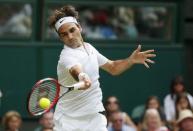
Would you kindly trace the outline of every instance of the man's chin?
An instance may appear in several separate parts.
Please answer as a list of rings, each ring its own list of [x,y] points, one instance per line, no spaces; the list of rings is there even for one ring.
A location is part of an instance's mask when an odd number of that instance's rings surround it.
[[[81,46],[82,45],[75,43],[77,44],[74,44],[70,47],[73,48],[77,48]]]

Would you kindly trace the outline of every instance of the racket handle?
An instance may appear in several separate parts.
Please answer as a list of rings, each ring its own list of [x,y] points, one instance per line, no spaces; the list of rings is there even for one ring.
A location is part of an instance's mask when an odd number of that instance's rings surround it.
[[[79,90],[80,88],[85,86],[85,82],[81,81],[82,82],[79,82],[73,85],[74,89],[75,90]]]

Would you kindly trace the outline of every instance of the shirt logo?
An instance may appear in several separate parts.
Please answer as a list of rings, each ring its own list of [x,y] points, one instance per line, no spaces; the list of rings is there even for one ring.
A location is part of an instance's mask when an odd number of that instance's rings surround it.
[[[58,23],[61,23],[65,20],[62,20]]]

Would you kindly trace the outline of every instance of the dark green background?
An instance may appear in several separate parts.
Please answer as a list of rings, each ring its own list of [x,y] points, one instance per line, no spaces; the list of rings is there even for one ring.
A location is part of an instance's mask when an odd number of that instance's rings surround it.
[[[49,45],[33,44],[30,46],[8,46],[8,44],[0,47],[0,58],[1,62],[0,67],[0,86],[3,92],[4,96],[2,100],[1,112],[0,115],[4,114],[7,110],[16,110],[20,112],[24,117],[28,117],[28,114],[26,110],[26,103],[27,95],[34,83],[38,80],[45,77],[52,77],[56,78],[56,67],[60,52],[63,47],[59,44],[47,46]],[[166,94],[169,90],[169,85],[170,81],[175,74],[184,74],[184,67],[183,67],[185,60],[184,48],[180,46],[171,47],[165,46],[144,46],[143,50],[144,49],[149,49],[154,48],[156,51],[157,57],[155,58],[156,64],[152,65],[150,69],[146,69],[143,65],[137,65],[132,68],[128,71],[119,76],[112,76],[103,71],[100,72],[101,76],[100,80],[103,93],[105,99],[110,95],[116,95],[120,99],[122,108],[129,113],[131,113],[132,109],[136,106],[145,102],[146,98],[150,95],[157,95],[162,99]],[[100,52],[110,59],[117,59],[126,58],[132,51],[137,46],[106,46],[94,45]]]

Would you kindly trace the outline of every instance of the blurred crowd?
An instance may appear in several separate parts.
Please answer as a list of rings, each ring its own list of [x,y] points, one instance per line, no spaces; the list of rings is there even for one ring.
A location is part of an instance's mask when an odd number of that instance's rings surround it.
[[[6,131],[22,131],[20,130],[25,131],[23,130],[22,129],[22,120],[23,122],[21,115],[16,111],[11,111],[13,110],[9,111],[4,115],[4,116],[2,120],[3,129],[1,130]],[[43,114],[39,120],[39,125],[37,125],[37,127],[33,129],[31,129],[27,128],[31,131],[31,130],[36,131],[53,131],[53,125],[54,127],[53,120],[53,112],[49,112],[44,114]]]
[[[187,92],[184,81],[182,76],[176,76],[171,82],[170,89],[170,93],[166,94],[162,105],[160,99],[156,96],[149,96],[146,101],[143,105],[133,109],[131,116],[127,112],[122,110],[120,102],[116,96],[110,96],[105,100],[104,104],[106,111],[107,125],[108,131],[193,131],[193,98],[191,94]],[[22,126],[22,118],[20,114],[16,111],[9,111],[3,116],[2,121],[3,129],[6,131],[19,131]],[[39,120],[39,124],[33,131],[53,131],[54,124],[53,123],[53,112],[48,112],[41,116]]]
[[[3,4],[1,5],[0,6],[0,10],[1,14],[0,15],[0,36],[5,38],[8,37],[8,38],[15,37],[30,37],[32,33],[32,8],[30,4],[12,5],[12,6],[9,4]]]
[[[80,22],[83,27],[83,33],[87,38],[96,39],[121,39],[126,38],[131,40],[142,39],[158,39],[162,38],[167,39],[171,36],[168,35],[170,34],[168,29],[172,27],[169,27],[168,22],[172,19],[167,19],[169,18],[171,14],[170,13],[166,7],[140,7],[116,6],[112,7],[114,6],[106,8],[108,7],[90,8],[86,7],[82,8],[79,9],[80,15]]]
[[[164,99],[163,100],[163,106],[160,101],[160,100],[156,95],[154,96],[150,96],[148,97],[144,106],[139,106],[139,108],[135,108],[133,112],[133,113],[138,114],[134,116],[136,117],[135,118],[131,117],[126,113],[121,110],[119,101],[117,100],[119,99],[114,96],[110,96],[107,100],[105,104],[106,110],[107,111],[108,129],[110,131],[193,131],[193,115],[192,111],[193,103],[193,98],[186,90],[184,81],[182,77],[183,76],[176,76],[171,82],[170,89],[170,93],[166,95]]]
[[[167,40],[171,39],[172,31],[173,18],[172,7],[160,6],[138,6],[134,7],[126,6],[87,6],[83,5],[81,6],[77,6],[77,10],[79,11],[79,20],[81,25],[83,29],[82,33],[85,38],[94,39],[119,39],[140,40],[153,40],[158,39],[158,40],[162,39]],[[0,15],[0,37],[6,37],[10,38],[18,36],[19,37],[24,38],[32,36],[32,32],[36,25],[34,20],[33,9],[31,4],[22,4],[18,5],[12,4],[2,4],[0,7],[1,14]],[[42,22],[41,24],[42,28],[38,29],[39,31],[45,29],[41,37],[46,37],[47,39],[54,38],[58,37],[54,30],[53,30],[48,27],[47,20],[40,20],[43,18],[37,18]],[[53,10],[57,8],[53,5],[46,10],[46,14],[51,14]],[[6,10],[6,12],[3,11]]]

